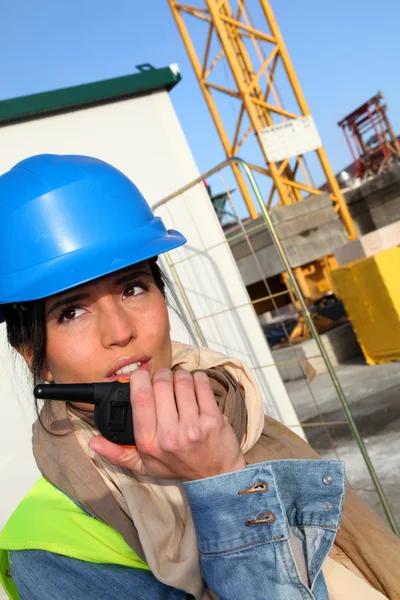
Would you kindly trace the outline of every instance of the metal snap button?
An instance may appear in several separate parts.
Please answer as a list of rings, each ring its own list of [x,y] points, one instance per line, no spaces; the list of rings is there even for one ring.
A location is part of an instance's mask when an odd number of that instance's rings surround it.
[[[324,502],[323,506],[324,510],[328,512],[332,507],[331,503],[327,502]]]
[[[322,479],[323,483],[326,485],[331,485],[333,481],[332,477],[329,475],[324,475]]]

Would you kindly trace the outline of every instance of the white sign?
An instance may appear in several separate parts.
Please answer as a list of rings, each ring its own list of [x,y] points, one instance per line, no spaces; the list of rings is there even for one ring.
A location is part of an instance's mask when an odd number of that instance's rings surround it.
[[[260,131],[259,134],[262,145],[269,162],[277,162],[315,150],[323,145],[322,144],[318,131],[312,116],[308,115],[294,119],[287,120],[281,123],[269,126]]]

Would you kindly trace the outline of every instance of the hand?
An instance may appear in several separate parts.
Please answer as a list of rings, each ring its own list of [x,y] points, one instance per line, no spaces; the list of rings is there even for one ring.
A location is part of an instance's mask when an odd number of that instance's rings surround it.
[[[133,373],[130,380],[131,390],[131,400],[136,448],[127,448],[113,443],[100,436],[95,436],[90,443],[90,447],[116,465],[128,468],[137,473],[161,479],[175,479],[183,481],[195,480],[233,471],[244,469],[246,464],[236,436],[226,417],[220,413],[207,374],[200,372],[194,374],[181,370],[174,373],[167,369],[161,369],[154,374],[152,381],[148,372],[139,370]]]

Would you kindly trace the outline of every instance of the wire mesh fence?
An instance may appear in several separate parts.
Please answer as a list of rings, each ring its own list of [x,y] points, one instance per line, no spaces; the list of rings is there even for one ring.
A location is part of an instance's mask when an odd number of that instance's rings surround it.
[[[332,363],[332,338],[350,335],[351,344],[357,345],[350,324],[343,315],[337,328],[329,328],[332,334],[319,335],[318,326],[301,291],[250,167],[242,159],[234,158],[222,163],[154,205],[153,209],[177,228],[188,233],[188,245],[165,256],[184,311],[190,320],[199,343],[241,359],[251,368],[262,390],[265,412],[307,439],[322,457],[344,460],[349,485],[373,508],[386,518],[393,531],[398,534],[396,519],[400,521],[400,515],[391,509],[387,497],[396,504],[398,483],[392,471],[380,463],[379,444],[384,443],[382,436],[369,435],[374,398],[373,394],[362,403],[360,392],[363,386],[359,379],[368,379],[373,389],[374,377],[371,367],[363,367],[358,357],[340,379]],[[229,164],[234,162],[246,172],[261,218],[252,222],[237,209],[238,203],[230,186]],[[286,278],[287,286],[282,285],[282,277],[267,277],[265,265],[269,239],[280,258],[280,270]],[[249,268],[257,282],[256,287],[244,284]],[[232,247],[240,243],[245,261],[232,254]],[[358,417],[354,418],[352,411],[361,405],[362,410],[356,410]],[[358,422],[362,427],[367,439],[360,434]],[[371,455],[379,465],[379,476]],[[222,190],[213,196],[210,189]],[[205,204],[211,211],[203,212]],[[345,338],[338,343],[348,344]]]

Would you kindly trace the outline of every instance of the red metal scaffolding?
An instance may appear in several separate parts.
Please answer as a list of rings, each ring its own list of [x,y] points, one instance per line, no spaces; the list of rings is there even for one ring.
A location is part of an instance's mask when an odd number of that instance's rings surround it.
[[[376,174],[389,167],[400,159],[400,144],[394,133],[387,114],[387,105],[383,103],[383,97],[380,92],[341,120],[338,124],[343,130],[347,142],[356,167],[356,175],[360,177],[370,174]]]

